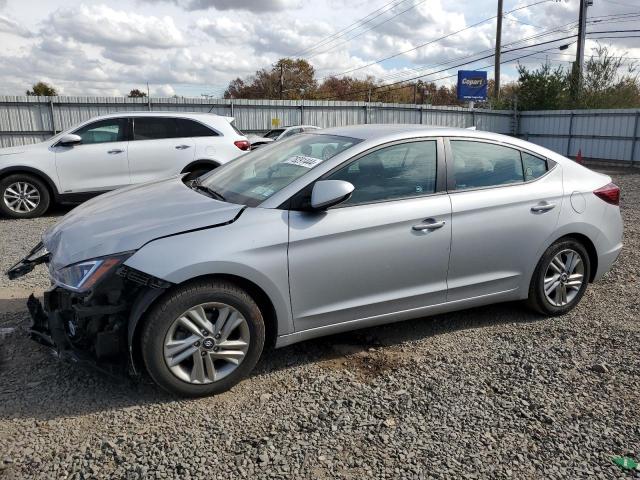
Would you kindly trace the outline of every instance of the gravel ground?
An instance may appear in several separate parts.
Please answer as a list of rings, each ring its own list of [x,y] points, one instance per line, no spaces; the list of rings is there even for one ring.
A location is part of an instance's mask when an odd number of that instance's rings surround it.
[[[0,477],[12,478],[238,478],[455,478],[640,478],[640,473],[625,472],[610,461],[612,454],[640,458],[640,402],[638,394],[640,370],[640,173],[627,170],[610,173],[622,188],[626,247],[614,268],[600,283],[590,286],[580,305],[566,316],[547,320],[531,313],[518,304],[505,304],[423,319],[316,340],[272,352],[249,379],[224,395],[196,400],[174,399],[151,385],[118,381],[56,361],[48,352],[24,337],[27,316],[23,303],[30,290],[48,285],[43,271],[9,288],[4,278],[0,285],[0,379]],[[36,242],[42,229],[57,219],[53,216],[33,221],[0,221],[1,269],[6,268]]]

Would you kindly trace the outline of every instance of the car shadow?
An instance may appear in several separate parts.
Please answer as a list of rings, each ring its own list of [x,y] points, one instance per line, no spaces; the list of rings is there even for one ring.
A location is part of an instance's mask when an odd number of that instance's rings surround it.
[[[110,376],[94,369],[59,361],[51,351],[27,338],[26,328],[28,315],[23,311],[6,315],[21,316],[19,320],[0,320],[0,371],[3,387],[0,391],[0,419],[23,418],[45,420],[124,408],[171,402],[189,402],[166,393],[156,386],[145,375],[138,379]],[[280,349],[267,349],[247,382],[264,379],[272,372],[299,367],[307,364],[332,362],[344,368],[350,368],[350,363],[343,361],[373,349],[383,353],[403,344],[456,331],[510,323],[528,323],[544,318],[527,310],[519,303],[505,303],[384,325],[311,340]],[[2,332],[13,331],[3,339]]]

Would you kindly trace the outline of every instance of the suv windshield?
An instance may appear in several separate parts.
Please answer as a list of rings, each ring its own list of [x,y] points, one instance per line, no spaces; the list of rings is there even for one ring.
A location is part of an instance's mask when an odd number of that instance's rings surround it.
[[[300,177],[324,161],[360,142],[360,139],[332,135],[312,134],[302,134],[272,145],[267,148],[252,151],[229,163],[212,171],[209,175],[200,178],[199,186],[208,189],[229,202],[251,206],[256,206]]]

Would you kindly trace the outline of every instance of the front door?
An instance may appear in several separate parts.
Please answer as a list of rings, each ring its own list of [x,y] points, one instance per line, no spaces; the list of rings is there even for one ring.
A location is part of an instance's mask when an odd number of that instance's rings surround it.
[[[194,140],[190,137],[181,137],[176,119],[169,117],[137,117],[133,118],[133,137],[129,147],[129,163],[132,183],[140,183],[169,177],[178,173],[194,159]]]
[[[505,145],[473,140],[451,139],[448,158],[450,195],[452,206],[452,235],[451,256],[448,278],[448,302],[488,295],[510,294],[514,297],[526,295],[532,271],[539,259],[541,248],[556,229],[563,195],[562,172],[545,159]]]
[[[73,146],[55,146],[56,168],[62,188],[62,193],[78,193],[110,190],[130,184],[128,160],[127,118],[111,118],[90,123],[73,132],[82,138],[82,142]]]
[[[445,173],[438,168],[438,141],[434,139],[401,143],[384,147],[360,157],[324,178],[350,181],[356,188],[349,200],[325,212],[290,212],[289,276],[292,307],[296,332],[337,323],[397,313],[445,302],[446,296],[446,280],[451,235],[450,200],[436,179]]]

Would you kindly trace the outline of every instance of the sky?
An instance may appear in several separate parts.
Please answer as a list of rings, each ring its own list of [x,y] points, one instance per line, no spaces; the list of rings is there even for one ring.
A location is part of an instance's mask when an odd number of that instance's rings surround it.
[[[143,0],[78,1],[74,0],[0,0],[0,95],[22,95],[35,81],[47,81],[63,95],[124,96],[133,88],[145,89],[148,81],[151,96],[221,96],[232,78],[244,78],[284,57],[306,58],[315,68],[318,78],[344,73],[362,77],[370,74],[389,83],[422,75],[422,80],[446,84],[453,83],[457,64],[487,55],[495,48],[496,0]],[[579,0],[504,0],[502,50],[520,49],[503,55],[503,61],[530,54],[519,61],[534,68],[544,62],[567,66],[575,56],[575,43],[561,51],[557,46],[573,42],[574,38],[538,46],[534,44],[575,34]],[[639,30],[635,33],[611,33],[622,38],[599,40],[617,55],[627,55],[627,65],[640,58],[640,6],[637,0],[596,0],[588,10],[588,32],[608,30]],[[516,80],[515,61],[502,66],[502,82]],[[491,57],[459,68],[474,69],[492,64]],[[597,45],[595,40],[587,40],[587,55]]]

